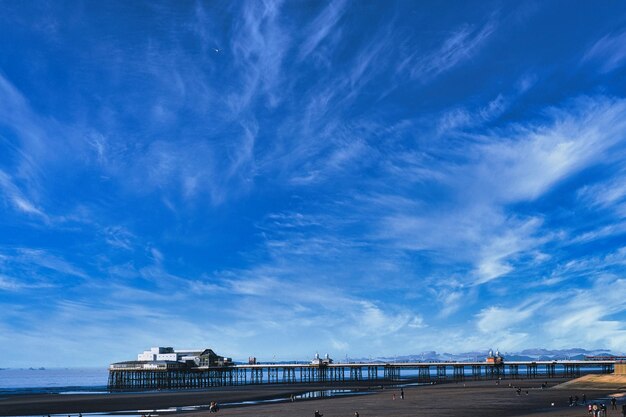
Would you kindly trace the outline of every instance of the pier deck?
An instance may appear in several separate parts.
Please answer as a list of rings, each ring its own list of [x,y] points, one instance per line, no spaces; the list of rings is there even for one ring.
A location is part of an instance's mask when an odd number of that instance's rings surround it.
[[[283,384],[331,382],[336,383],[360,381],[398,381],[409,379],[425,383],[453,381],[493,379],[522,379],[541,378],[545,379],[577,377],[584,374],[613,372],[617,360],[567,360],[563,361],[509,361],[502,363],[472,362],[355,363],[307,364],[249,364],[217,367],[211,366],[183,368],[177,367],[146,368],[144,363],[128,363],[118,367],[112,365],[109,371],[108,389],[112,391],[127,391],[173,389],[196,389],[213,387],[258,384]]]

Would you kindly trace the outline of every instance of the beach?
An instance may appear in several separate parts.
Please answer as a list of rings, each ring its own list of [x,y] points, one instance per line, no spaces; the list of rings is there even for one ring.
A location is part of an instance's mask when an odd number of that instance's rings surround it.
[[[430,385],[404,387],[404,399],[400,399],[400,389],[392,386],[385,387],[353,384],[347,385],[276,385],[227,387],[202,391],[133,393],[98,395],[30,395],[0,397],[0,416],[66,414],[142,410],[139,414],[166,408],[208,404],[213,400],[223,405],[217,415],[233,417],[262,416],[312,416],[316,409],[326,417],[354,416],[356,410],[362,416],[390,416],[394,417],[423,416],[511,416],[562,417],[588,416],[586,405],[569,406],[569,396],[579,395],[580,400],[585,393],[588,402],[599,400],[607,404],[609,417],[620,416],[624,397],[618,397],[618,411],[610,410],[609,395],[621,392],[615,389],[585,390],[555,388],[556,384],[565,380],[549,380],[547,389],[541,389],[542,379],[527,380],[503,380],[498,384],[494,381],[480,381],[452,382]],[[268,402],[249,405],[223,406],[228,403],[255,402],[260,400],[287,399],[293,394],[330,389],[357,390],[358,395],[341,396],[317,399],[298,399],[294,401]],[[180,412],[175,415],[203,417],[214,414],[205,409],[200,411]]]
[[[315,409],[326,417],[354,416],[356,410],[361,417],[374,416],[391,416],[395,417],[434,416],[444,417],[461,416],[480,416],[484,417],[509,416],[563,417],[588,416],[586,405],[569,407],[569,395],[582,397],[585,392],[589,402],[595,399],[607,398],[613,391],[569,391],[553,389],[541,389],[541,381],[534,380],[530,381],[511,381],[512,385],[522,387],[522,392],[519,396],[516,389],[508,386],[509,381],[504,381],[497,385],[492,381],[457,383],[404,388],[405,398],[400,400],[399,389],[384,389],[370,395],[334,398],[322,400],[279,404],[267,404],[251,407],[225,409],[219,414],[232,417],[271,416],[313,416]],[[608,411],[607,416],[621,416],[621,401],[617,411]],[[210,416],[208,412],[188,414],[200,417]],[[554,382],[549,382],[549,386],[553,386]],[[609,402],[605,400],[608,407]]]

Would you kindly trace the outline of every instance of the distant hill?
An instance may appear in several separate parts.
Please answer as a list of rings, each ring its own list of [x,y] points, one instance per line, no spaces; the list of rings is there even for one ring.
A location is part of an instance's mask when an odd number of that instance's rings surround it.
[[[525,349],[519,352],[500,352],[505,359],[513,361],[526,361],[563,360],[568,359],[577,360],[581,360],[588,356],[602,356],[623,355],[623,353],[616,353],[612,352],[608,349],[602,349],[588,350],[580,348],[562,349],[553,349],[535,348],[533,349]],[[460,353],[439,353],[435,351],[426,351],[418,354],[400,355],[391,357],[387,356],[368,358],[363,357],[359,358],[347,358],[351,362],[379,362],[383,363],[404,362],[452,361],[483,361],[487,355],[487,351],[476,351]]]

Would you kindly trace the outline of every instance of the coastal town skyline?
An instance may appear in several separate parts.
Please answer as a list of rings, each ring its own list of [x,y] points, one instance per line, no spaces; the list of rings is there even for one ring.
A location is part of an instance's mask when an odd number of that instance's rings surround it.
[[[622,2],[462,2],[247,1],[237,2],[0,2],[0,344],[5,347],[0,368],[107,365],[152,346],[209,347],[238,361],[254,355],[262,361],[308,359],[316,352],[337,357],[394,357],[422,352],[519,351],[529,348],[626,351],[626,89],[626,5]]]

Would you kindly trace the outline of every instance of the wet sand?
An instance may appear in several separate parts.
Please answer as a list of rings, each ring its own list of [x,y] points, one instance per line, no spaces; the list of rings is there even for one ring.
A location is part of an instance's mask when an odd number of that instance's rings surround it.
[[[214,400],[224,403],[265,400],[279,398],[288,399],[292,393],[296,395],[314,390],[331,389],[323,384],[291,384],[289,385],[255,385],[215,388],[208,390],[173,391],[159,392],[96,394],[41,394],[0,396],[0,416],[11,416],[84,413],[123,411],[150,410],[199,405],[207,405]],[[368,390],[369,383],[342,385],[338,389]]]
[[[17,396],[0,398],[0,416],[16,415],[72,414],[92,412],[159,409],[176,406],[207,404],[213,400],[224,403],[288,397],[292,393],[296,394],[317,389],[339,389],[356,388],[370,394],[232,407],[222,407],[216,416],[231,417],[268,416],[312,416],[317,409],[326,417],[354,416],[354,412],[358,411],[361,417],[376,416],[406,417],[411,416],[479,416],[483,417],[510,416],[563,417],[588,416],[586,406],[568,407],[568,396],[587,394],[588,402],[618,393],[614,390],[601,390],[585,391],[552,388],[560,381],[550,380],[548,389],[540,389],[542,380],[504,380],[498,385],[493,381],[473,381],[404,388],[405,400],[400,399],[399,389],[388,387],[381,390],[378,386],[369,390],[367,385],[320,386],[300,385],[229,387],[208,391],[98,395],[39,395]],[[609,400],[604,400],[609,408],[608,417],[621,417],[621,406],[626,400],[622,395],[618,401],[618,411],[610,410]],[[196,411],[176,415],[190,417],[215,416],[207,411]],[[508,383],[523,388],[520,396],[514,388],[509,388]]]

